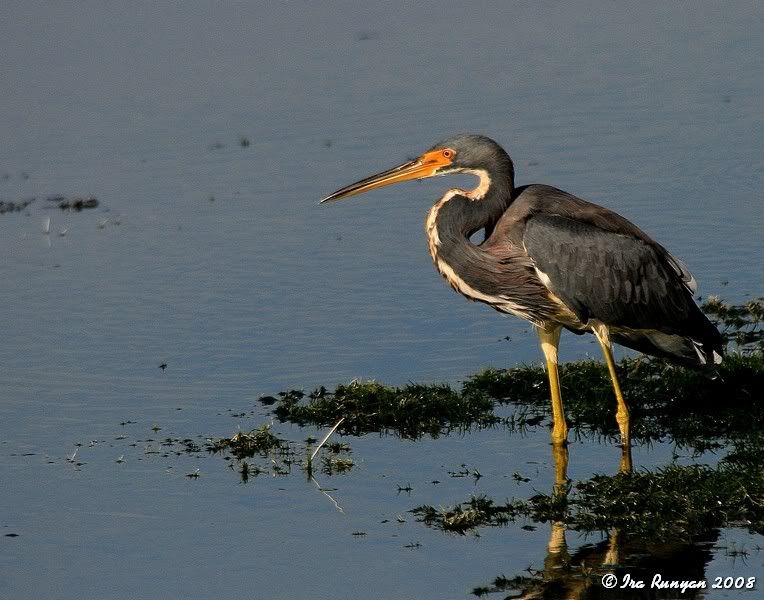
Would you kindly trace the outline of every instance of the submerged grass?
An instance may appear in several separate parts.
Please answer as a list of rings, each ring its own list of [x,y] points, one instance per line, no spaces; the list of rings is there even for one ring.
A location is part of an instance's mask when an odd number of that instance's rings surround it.
[[[502,526],[522,518],[538,522],[563,522],[571,529],[587,533],[607,531],[616,528],[631,536],[648,538],[654,541],[691,540],[716,527],[740,526],[764,535],[764,468],[760,461],[758,465],[740,464],[733,460],[727,460],[715,468],[703,465],[670,465],[653,472],[646,471],[612,476],[598,475],[573,485],[568,493],[538,494],[526,500],[509,500],[501,504],[482,495],[450,508],[437,508],[425,505],[411,511],[425,524],[442,530],[462,534],[483,526]]]
[[[344,417],[340,430],[344,434],[360,435],[371,432],[393,432],[405,438],[415,438],[427,434],[436,437],[451,430],[492,425],[501,421],[493,412],[495,401],[485,394],[457,392],[446,384],[426,385],[412,384],[401,388],[388,386],[372,381],[367,382],[355,381],[345,385],[340,385],[332,393],[322,387],[310,394],[295,390],[281,393],[274,414],[281,420],[303,425],[327,426]]]
[[[282,392],[274,412],[279,420],[304,425],[329,426],[344,417],[340,433],[355,435],[377,432],[393,433],[405,438],[416,438],[503,424],[511,429],[525,429],[547,424],[550,411],[545,373],[542,367],[529,366],[503,370],[487,369],[469,378],[459,392],[445,385],[411,385],[404,388],[391,387],[375,382],[357,382],[339,386],[333,393],[322,389],[308,395],[298,391]],[[635,358],[624,359],[619,365],[622,385],[632,412],[632,435],[636,443],[671,439],[679,446],[701,452],[757,433],[764,429],[764,403],[758,400],[764,385],[764,354],[757,352],[752,354],[732,354],[725,359],[717,379],[710,380],[700,374],[658,361]],[[612,390],[605,365],[592,361],[582,361],[561,366],[561,378],[568,422],[576,435],[599,435],[615,439],[618,435]],[[511,417],[502,420],[494,411],[499,404],[513,405],[516,409]]]
[[[226,455],[226,460],[235,459],[237,463],[228,465],[238,472],[243,482],[247,482],[250,478],[267,473],[280,476],[291,474],[293,466],[310,476],[313,472],[313,460],[321,448],[321,444],[311,453],[314,440],[307,441],[304,446],[278,437],[272,431],[270,425],[263,425],[248,432],[239,431],[231,437],[208,439],[206,446],[207,452]],[[350,446],[342,442],[334,442],[325,445],[326,454],[321,461],[321,472],[327,475],[341,474],[350,471],[354,465],[353,460],[346,455],[351,452]],[[255,460],[258,458],[263,459],[259,465]]]
[[[764,385],[764,354],[758,351],[750,354],[730,354],[720,366],[718,378],[712,380],[700,373],[673,366],[661,361],[642,358],[626,358],[619,363],[620,381],[632,413],[632,434],[636,442],[660,440],[670,436],[677,444],[701,451],[735,437],[760,432],[764,424],[764,403],[758,400]],[[614,413],[613,393],[606,367],[594,361],[581,361],[561,365],[560,376],[567,418],[573,429],[581,433],[593,432],[615,438],[618,434]],[[549,403],[544,370],[540,367],[523,367],[505,370],[487,369],[470,378],[463,388],[472,395],[481,391],[504,403],[525,406],[525,422],[533,416],[549,415]]]
[[[238,459],[252,458],[256,455],[265,458],[275,451],[282,452],[288,449],[288,443],[273,434],[270,427],[265,424],[249,432],[238,432],[231,437],[209,440],[207,447],[210,452],[221,452],[226,451]]]
[[[525,366],[505,370],[487,369],[469,378],[459,392],[444,384],[392,387],[376,382],[355,382],[339,386],[332,392],[321,388],[310,394],[295,390],[281,393],[273,413],[281,422],[327,427],[344,417],[340,433],[355,435],[377,432],[393,433],[405,438],[434,437],[455,430],[462,431],[504,423],[514,428],[538,426],[550,414],[546,376],[543,367]],[[759,390],[764,389],[764,354],[757,352],[752,354],[732,354],[726,358],[716,379],[710,380],[701,374],[655,360],[628,357],[620,362],[621,382],[632,412],[632,434],[636,442],[660,440],[670,436],[679,445],[702,451],[732,437],[760,431],[764,423],[764,404],[758,401]],[[612,389],[606,367],[596,361],[580,361],[560,366],[561,380],[569,424],[579,434],[593,433],[613,437],[617,436]],[[502,403],[521,408],[522,412],[504,422],[494,411]]]
[[[570,525],[580,531],[603,531],[616,526],[634,535],[665,539],[691,539],[715,527],[743,526],[756,533],[764,534],[764,470],[761,466],[745,468],[733,463],[725,463],[715,468],[704,465],[671,465],[654,472],[642,472],[612,477],[600,475],[576,484],[571,501]]]

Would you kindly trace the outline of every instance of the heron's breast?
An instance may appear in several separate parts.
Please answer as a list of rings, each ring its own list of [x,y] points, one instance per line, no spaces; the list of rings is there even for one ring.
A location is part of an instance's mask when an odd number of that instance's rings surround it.
[[[453,234],[441,236],[438,226],[438,210],[453,196],[461,190],[450,190],[440,201],[433,206],[428,215],[425,226],[430,254],[436,268],[453,289],[470,300],[484,303],[489,305],[501,312],[511,314],[537,323],[538,319],[524,306],[508,295],[496,293],[492,290],[486,289],[466,274],[471,267],[467,251],[461,253],[460,260],[453,260],[453,256],[460,255],[460,250],[467,250],[471,243],[466,239],[455,241]],[[472,255],[481,251],[473,247]],[[479,262],[474,257],[473,262]]]
[[[508,295],[487,293],[480,290],[466,281],[463,277],[459,276],[453,267],[446,261],[437,256],[433,260],[437,269],[453,289],[470,300],[485,303],[501,312],[514,315],[529,321],[540,323],[539,319],[525,306],[517,302]]]

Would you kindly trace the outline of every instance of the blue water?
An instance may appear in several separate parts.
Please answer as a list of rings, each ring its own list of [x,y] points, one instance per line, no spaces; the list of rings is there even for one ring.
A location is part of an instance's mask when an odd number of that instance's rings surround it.
[[[257,397],[291,387],[330,386],[359,376],[392,383],[458,381],[481,368],[539,361],[535,336],[526,324],[465,301],[445,286],[430,264],[422,229],[425,212],[447,187],[464,183],[442,179],[396,186],[328,207],[316,202],[337,188],[417,154],[442,137],[461,131],[484,132],[501,142],[515,159],[518,183],[546,182],[614,209],[631,219],[689,264],[704,294],[719,294],[734,302],[762,293],[762,68],[764,11],[758,2],[550,5],[528,2],[446,6],[429,2],[360,7],[355,3],[204,4],[98,3],[71,5],[5,1],[0,8],[0,201],[37,197],[25,213],[0,215],[0,477],[0,528],[20,535],[0,538],[0,598],[303,597],[446,598],[468,596],[473,586],[543,561],[548,531],[515,528],[483,531],[480,537],[450,537],[420,526],[405,512],[419,504],[449,505],[480,491],[501,498],[532,493],[509,476],[533,468],[533,486],[543,490],[551,481],[546,430],[519,437],[497,431],[416,443],[387,438],[352,439],[354,471],[330,480],[344,513],[301,477],[262,478],[245,487],[218,459],[162,459],[144,452],[147,438],[227,435],[269,420],[263,409],[252,419],[232,419],[225,409],[251,410]],[[571,447],[571,477],[617,469],[617,449],[589,443]],[[47,207],[46,196],[96,195],[101,206],[77,214]],[[563,360],[599,355],[590,339],[563,337]],[[637,465],[654,467],[670,459],[670,446],[637,450]],[[485,474],[478,484],[446,475],[464,462]],[[719,553],[722,567],[764,577],[759,556],[744,567],[727,565]],[[278,433],[301,441],[309,432],[281,426]],[[78,443],[82,468],[67,462]],[[399,496],[396,486],[410,483],[415,491]],[[200,467],[199,480],[184,477]]]

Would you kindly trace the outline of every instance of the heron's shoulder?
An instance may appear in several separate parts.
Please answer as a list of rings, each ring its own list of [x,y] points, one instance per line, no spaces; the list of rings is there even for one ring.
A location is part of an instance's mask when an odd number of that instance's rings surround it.
[[[683,261],[673,256],[662,246],[629,220],[614,211],[551,186],[540,184],[533,184],[516,189],[516,196],[507,212],[510,213],[508,223],[514,223],[508,228],[516,238],[525,236],[528,225],[536,221],[543,222],[545,228],[564,230],[570,234],[573,242],[581,232],[581,227],[602,237],[617,236],[612,238],[612,247],[619,246],[618,240],[637,245],[631,247],[633,252],[637,246],[650,248],[657,260],[665,261],[682,281],[690,292],[695,292],[697,287],[696,281]]]
[[[510,210],[525,220],[538,216],[555,216],[571,222],[582,223],[603,231],[635,238],[652,245],[659,245],[636,225],[621,215],[605,207],[583,199],[552,186],[541,184],[531,184],[517,189],[515,198],[510,206]]]

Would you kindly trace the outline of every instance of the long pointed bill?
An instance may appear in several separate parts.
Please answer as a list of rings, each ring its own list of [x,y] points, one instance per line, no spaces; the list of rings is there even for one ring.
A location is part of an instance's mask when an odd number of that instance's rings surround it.
[[[431,177],[437,174],[438,169],[451,164],[451,156],[444,156],[441,151],[430,151],[418,158],[383,172],[364,179],[345,187],[322,199],[321,203],[335,201],[353,196],[371,190],[404,181]]]

